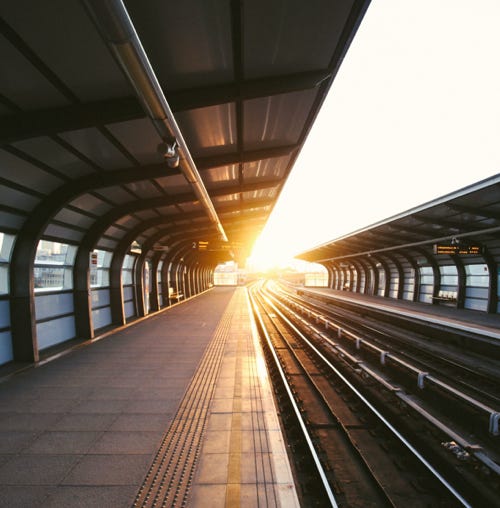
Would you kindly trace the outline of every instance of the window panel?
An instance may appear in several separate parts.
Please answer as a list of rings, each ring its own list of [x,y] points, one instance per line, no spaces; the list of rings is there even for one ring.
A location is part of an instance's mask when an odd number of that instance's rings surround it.
[[[44,240],[40,240],[38,244],[35,260],[34,274],[35,292],[47,290],[70,289],[73,287],[73,266],[76,253],[76,246]]]

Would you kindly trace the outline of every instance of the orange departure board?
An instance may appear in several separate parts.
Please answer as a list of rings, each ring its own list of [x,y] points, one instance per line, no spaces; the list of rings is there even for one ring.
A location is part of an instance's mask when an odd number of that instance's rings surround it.
[[[439,255],[478,255],[482,254],[482,246],[478,245],[470,245],[448,244],[434,244],[434,254]]]

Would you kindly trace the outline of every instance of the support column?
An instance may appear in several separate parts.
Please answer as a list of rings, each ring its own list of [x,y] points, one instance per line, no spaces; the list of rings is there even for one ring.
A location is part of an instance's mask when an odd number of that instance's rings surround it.
[[[11,330],[14,361],[23,362],[37,362],[39,358],[34,301],[34,280],[33,269],[38,239],[37,235],[20,234],[16,240],[11,258],[10,271],[10,310]]]

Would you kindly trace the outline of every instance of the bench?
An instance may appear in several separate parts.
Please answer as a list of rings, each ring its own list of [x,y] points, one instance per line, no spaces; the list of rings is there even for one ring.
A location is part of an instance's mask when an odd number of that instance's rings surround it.
[[[453,303],[457,302],[457,292],[455,291],[448,291],[440,290],[437,296],[432,297],[432,300],[434,301],[441,302],[439,301]]]
[[[172,290],[172,288],[170,288],[169,295],[169,299],[176,302],[180,301],[184,296],[182,292],[177,292]]]

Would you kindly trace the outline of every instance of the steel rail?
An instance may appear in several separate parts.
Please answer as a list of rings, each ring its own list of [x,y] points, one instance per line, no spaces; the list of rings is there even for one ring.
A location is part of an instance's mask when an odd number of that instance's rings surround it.
[[[250,300],[256,317],[266,341],[270,352],[272,356],[288,396],[294,412],[299,424],[323,485],[329,501],[334,508],[338,508],[338,505],[316,451],[311,437],[303,420],[300,410],[295,401],[293,394],[287,381],[286,376],[282,368],[278,357],[272,345],[272,342],[262,318],[253,295],[249,293]]]
[[[322,322],[326,328],[336,329],[339,337],[344,336],[354,341],[357,350],[364,346],[369,350],[379,355],[380,363],[385,366],[388,360],[401,367],[406,371],[415,375],[419,389],[424,389],[426,384],[435,386],[441,391],[450,395],[488,417],[488,432],[492,435],[497,437],[500,433],[500,411],[491,406],[480,401],[455,388],[426,371],[412,365],[395,354],[374,344],[368,339],[359,336],[353,332],[346,329],[345,326],[326,317],[322,314],[309,309],[303,305],[296,302],[287,296],[284,296],[288,303],[296,307],[300,307],[306,312],[309,317],[313,317],[317,323]],[[325,340],[330,341],[326,337]]]
[[[388,359],[417,374],[417,382],[420,389],[425,388],[425,381],[435,386],[443,392],[451,395],[488,416],[488,432],[495,437],[499,434],[500,420],[500,412],[454,389],[444,382],[382,350],[367,341],[358,337],[341,325],[327,319],[290,298],[285,297],[289,304],[307,313],[308,317],[314,317],[317,323],[321,321],[321,317],[326,328],[337,329],[339,338],[345,336],[365,345],[379,353],[382,365]],[[330,337],[314,328],[311,324],[297,315],[301,322],[330,345],[335,350],[361,369],[370,377],[392,392],[425,419],[470,453],[480,462],[496,474],[500,474],[500,466],[485,453],[482,446],[469,441],[424,409],[411,398],[404,393],[399,386],[393,385],[374,371],[362,361],[353,356],[346,350],[331,341]],[[285,307],[287,306],[274,297],[279,304]],[[289,312],[295,313],[291,309],[287,308]]]
[[[370,402],[359,391],[316,347],[282,312],[276,305],[271,303],[271,305],[275,311],[287,324],[310,348],[330,369],[358,398],[379,420],[421,463],[443,486],[454,497],[465,507],[472,507],[469,503],[428,461]]]

